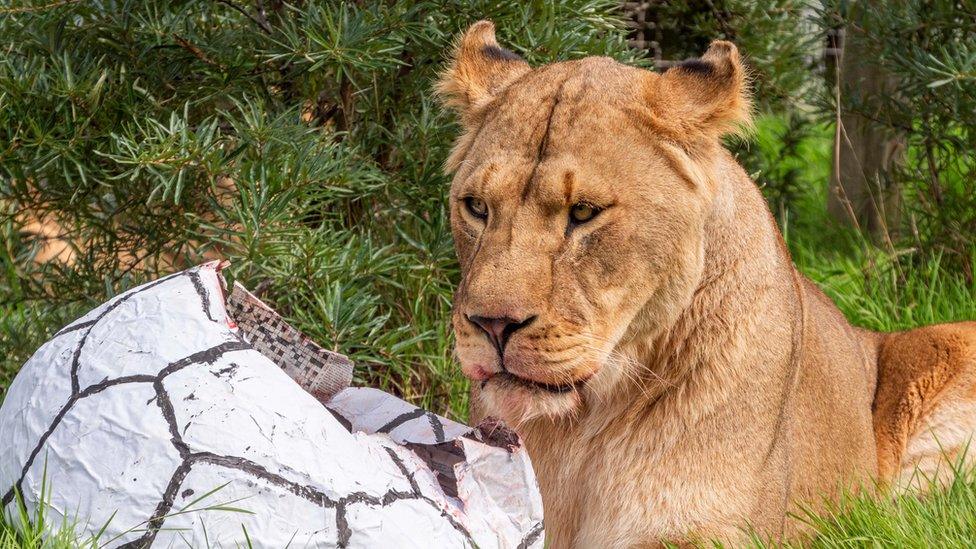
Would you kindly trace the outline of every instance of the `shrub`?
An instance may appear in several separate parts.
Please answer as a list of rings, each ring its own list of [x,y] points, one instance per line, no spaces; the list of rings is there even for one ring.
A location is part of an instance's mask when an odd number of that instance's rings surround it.
[[[862,73],[887,80],[883,85],[864,86],[864,82],[848,82],[841,88],[841,110],[858,116],[872,133],[891,136],[908,151],[902,160],[869,184],[876,189],[876,196],[886,187],[904,204],[898,211],[887,212],[889,229],[898,244],[914,247],[922,253],[918,261],[941,256],[948,266],[961,270],[973,281],[970,260],[976,226],[976,115],[976,7],[972,2],[913,0],[886,2],[860,10],[861,3],[836,0],[825,4],[821,23],[827,28],[846,28],[847,41],[858,47],[846,53],[845,68],[869,67]]]
[[[3,339],[4,376],[9,376],[43,338],[71,315],[145,279],[217,255],[231,259],[229,274],[259,292],[310,336],[358,361],[360,381],[378,385],[447,415],[464,416],[465,385],[452,366],[447,318],[457,273],[444,205],[448,183],[440,168],[455,129],[431,99],[430,86],[457,32],[481,17],[495,20],[501,37],[532,62],[601,54],[631,59],[616,1],[574,0],[556,3],[452,2],[448,1],[245,3],[230,1],[58,2],[0,8],[0,232],[4,245],[0,251],[0,305],[10,314]]]

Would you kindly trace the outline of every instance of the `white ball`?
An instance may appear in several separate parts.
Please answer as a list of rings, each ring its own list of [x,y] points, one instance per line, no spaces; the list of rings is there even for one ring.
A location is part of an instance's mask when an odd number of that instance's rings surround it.
[[[83,539],[101,532],[100,543],[116,546],[222,545],[347,547],[412,546],[542,547],[541,502],[524,449],[502,449],[479,441],[469,428],[419,410],[383,392],[350,388],[336,396],[332,412],[247,341],[227,313],[215,262],[141,286],[114,298],[62,330],[40,348],[17,375],[0,410],[0,496],[6,513],[15,512],[19,493],[31,515],[43,504],[48,524],[72,523]],[[456,493],[448,493],[428,462],[409,448],[446,448],[463,456],[488,456],[486,468],[467,460],[456,464]],[[500,481],[504,504],[494,503],[490,485]]]

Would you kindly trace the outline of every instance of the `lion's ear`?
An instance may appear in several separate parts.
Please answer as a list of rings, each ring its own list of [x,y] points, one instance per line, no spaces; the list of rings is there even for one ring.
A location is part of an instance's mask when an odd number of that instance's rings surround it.
[[[470,120],[487,103],[516,79],[532,69],[521,57],[501,47],[496,40],[494,23],[487,21],[479,21],[471,26],[458,40],[452,60],[436,85],[436,91],[443,98],[446,105],[455,109],[461,114],[463,120]]]
[[[685,61],[674,66],[651,81],[649,97],[651,108],[659,125],[677,140],[697,140],[703,138],[713,138],[739,131],[749,126],[751,119],[751,100],[746,69],[743,65],[735,45],[726,41],[714,41],[702,57]]]

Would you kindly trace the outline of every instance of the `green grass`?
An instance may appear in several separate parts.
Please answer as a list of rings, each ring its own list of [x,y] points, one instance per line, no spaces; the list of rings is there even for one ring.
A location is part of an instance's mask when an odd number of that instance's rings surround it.
[[[948,485],[933,488],[931,483],[928,496],[920,497],[911,493],[880,495],[866,491],[859,494],[842,496],[840,501],[829,503],[816,513],[806,508],[794,514],[795,518],[807,525],[814,534],[809,538],[778,545],[767,542],[753,534],[751,544],[755,549],[775,547],[851,548],[872,547],[976,547],[976,475],[972,469],[963,467],[960,460],[949,465],[956,475]]]
[[[132,526],[113,537],[109,538],[105,533],[115,517],[114,515],[93,534],[88,537],[79,536],[79,522],[66,519],[53,525],[49,518],[51,486],[44,480],[41,487],[42,498],[36,509],[31,512],[27,510],[21,498],[17,498],[16,511],[0,521],[0,549],[94,549],[111,546],[124,536],[131,533],[144,531],[150,520]],[[254,514],[240,505],[242,499],[218,502],[219,493],[227,484],[216,487],[197,497],[179,509],[167,514],[163,518],[206,512],[221,512],[248,515]],[[246,527],[242,524],[242,533],[246,542],[244,546],[250,548],[251,544]]]
[[[824,548],[873,546],[878,547],[976,547],[976,481],[970,469],[960,474],[953,483],[944,489],[936,490],[927,497],[922,498],[912,495],[902,495],[892,498],[861,496],[851,497],[841,503],[832,511],[819,514],[808,514],[805,518],[818,533],[811,546]]]
[[[46,469],[42,482],[40,503],[33,512],[27,510],[19,494],[16,499],[16,510],[0,520],[0,549],[40,548],[59,549],[79,548],[94,549],[99,546],[97,535],[83,540],[76,532],[75,524],[67,521],[57,524],[50,524],[48,516],[48,503],[52,489],[47,482]]]
[[[846,255],[822,254],[818,256],[807,250],[814,257],[800,257],[801,269],[828,294],[853,324],[878,331],[894,331],[936,323],[976,319],[976,284],[966,281],[963,276],[944,267],[941,258],[935,257],[907,264],[887,254],[875,253],[860,253],[854,256]],[[971,259],[976,266],[976,253]]]

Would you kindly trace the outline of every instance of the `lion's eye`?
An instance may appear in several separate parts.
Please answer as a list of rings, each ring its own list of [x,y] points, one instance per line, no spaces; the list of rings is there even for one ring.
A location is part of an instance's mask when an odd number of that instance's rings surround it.
[[[471,215],[480,219],[484,219],[487,218],[488,212],[487,204],[481,199],[473,197],[468,197],[464,199],[466,207]]]
[[[577,203],[570,209],[570,218],[573,223],[582,224],[594,218],[600,210],[590,204],[584,203]]]

